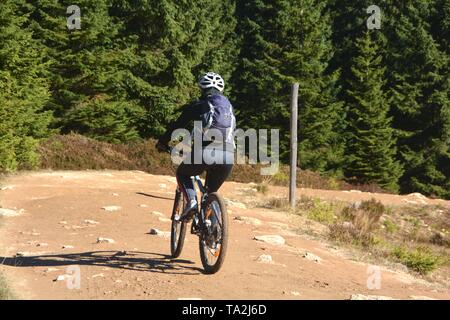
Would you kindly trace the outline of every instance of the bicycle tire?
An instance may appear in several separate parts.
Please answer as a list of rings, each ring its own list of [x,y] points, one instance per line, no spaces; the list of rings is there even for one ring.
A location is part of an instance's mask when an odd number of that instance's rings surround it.
[[[178,258],[181,253],[183,248],[186,235],[187,226],[187,222],[183,221],[176,221],[174,218],[176,214],[183,210],[184,202],[184,197],[182,193],[177,189],[173,208],[171,220],[172,220],[171,227],[171,254],[172,258]]]
[[[219,206],[220,210],[220,216],[222,225],[221,230],[221,244],[219,254],[215,263],[211,265],[208,263],[207,254],[206,250],[209,248],[205,248],[203,236],[199,237],[199,246],[201,261],[206,274],[213,274],[219,271],[223,264],[225,259],[227,249],[229,233],[228,226],[228,216],[226,207],[224,201],[218,193],[212,193],[207,196],[205,203],[205,210],[212,202],[217,202]]]

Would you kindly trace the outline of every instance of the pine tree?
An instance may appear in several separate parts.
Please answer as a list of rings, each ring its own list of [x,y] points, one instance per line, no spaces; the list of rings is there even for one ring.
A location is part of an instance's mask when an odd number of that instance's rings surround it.
[[[357,40],[356,46],[359,55],[353,59],[351,69],[353,76],[349,84],[348,95],[350,99],[349,103],[348,122],[350,135],[346,151],[347,158],[346,165],[346,175],[360,183],[376,183],[389,190],[396,191],[398,179],[401,174],[401,168],[396,158],[396,150],[394,133],[391,127],[391,119],[388,115],[389,109],[389,104],[387,96],[384,90],[385,83],[384,76],[385,69],[381,64],[381,58],[379,48],[371,38],[370,32],[366,32],[362,38]]]
[[[243,127],[264,128],[280,128],[282,158],[287,159],[289,147],[289,105],[290,83],[300,82],[299,103],[299,117],[300,155],[302,167],[323,172],[338,170],[342,152],[342,142],[339,137],[341,109],[342,105],[335,100],[337,73],[328,73],[328,63],[333,53],[330,41],[330,22],[323,2],[312,0],[293,1],[289,0],[277,1],[252,1],[240,2],[238,8],[238,18],[241,22],[238,28],[238,32],[242,38],[240,61],[234,79],[235,99]]]
[[[56,126],[61,128],[63,133],[74,131],[104,140],[106,136],[108,141],[125,141],[139,137],[132,118],[141,112],[140,108],[132,101],[128,101],[124,77],[127,72],[126,63],[129,52],[117,36],[121,24],[110,17],[108,0],[101,0],[93,2],[89,0],[81,0],[76,2],[81,10],[81,30],[68,30],[67,25],[67,8],[74,2],[66,0],[61,1],[51,0],[31,0],[29,8],[31,19],[30,29],[41,43],[46,46],[48,54],[48,62],[51,66],[51,81],[52,99],[46,108],[54,112],[57,119]],[[125,130],[115,130],[116,126],[105,127],[101,130],[91,123],[93,114],[104,119],[98,119],[99,123],[113,121],[119,123]]]
[[[236,22],[233,15],[234,11],[234,1],[227,1],[213,0],[208,2],[196,0],[192,1],[146,0],[129,1],[121,0],[114,0],[111,13],[125,23],[120,33],[127,45],[134,48],[132,57],[129,61],[127,79],[126,83],[129,99],[138,101],[144,109],[139,128],[142,137],[157,136],[162,133],[167,122],[172,119],[178,107],[198,97],[199,92],[196,82],[201,73],[212,70],[221,74],[227,82],[233,69],[233,61],[235,53],[235,42],[233,33]]]
[[[27,22],[27,16],[17,14],[26,2],[19,0],[8,0],[0,2],[0,171],[9,171],[22,168],[31,168],[37,165],[39,160],[35,150],[38,139],[46,137],[49,132],[48,127],[51,118],[50,114],[42,111],[49,97],[48,84],[46,77],[46,66],[43,62],[44,50],[37,42],[32,39],[31,33],[26,30]]]
[[[445,19],[433,19],[433,8],[432,3],[425,2],[405,1],[400,3],[396,2],[392,3],[386,17],[385,32],[389,41],[386,50],[387,63],[389,67],[387,74],[387,79],[393,106],[392,113],[394,120],[393,125],[399,136],[398,144],[400,156],[405,168],[405,172],[400,181],[402,192],[418,192],[443,197],[450,197],[450,108],[449,57],[445,34]],[[432,27],[430,21],[439,23]],[[445,7],[443,12],[438,10],[439,14],[445,13]],[[432,34],[436,35],[434,40]]]

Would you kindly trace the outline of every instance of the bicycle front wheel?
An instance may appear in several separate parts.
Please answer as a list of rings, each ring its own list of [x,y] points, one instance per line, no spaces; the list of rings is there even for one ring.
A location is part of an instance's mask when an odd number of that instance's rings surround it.
[[[205,202],[204,209],[206,229],[205,230],[200,237],[199,242],[200,255],[203,266],[206,273],[211,274],[218,272],[223,264],[226,254],[228,239],[228,216],[226,207],[223,200],[218,193],[210,193]]]
[[[187,222],[183,221],[179,221],[178,219],[182,212],[185,204],[185,200],[182,192],[177,189],[171,218],[172,222],[171,229],[171,254],[173,258],[179,257],[183,248],[184,243],[186,235]]]

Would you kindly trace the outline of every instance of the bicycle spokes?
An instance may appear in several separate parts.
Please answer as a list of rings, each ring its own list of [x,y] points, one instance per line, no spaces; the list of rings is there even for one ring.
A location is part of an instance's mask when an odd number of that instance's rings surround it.
[[[219,203],[213,202],[206,208],[205,217],[205,221],[206,227],[203,244],[206,252],[208,253],[207,258],[210,264],[210,257],[214,259],[219,257],[221,251],[222,243],[221,245],[222,237],[222,232],[221,213]]]

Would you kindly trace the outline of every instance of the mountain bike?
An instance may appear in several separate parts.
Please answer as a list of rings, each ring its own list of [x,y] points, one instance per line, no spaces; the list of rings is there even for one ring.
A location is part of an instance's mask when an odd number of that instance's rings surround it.
[[[172,222],[171,231],[171,253],[173,258],[179,257],[184,245],[188,223],[192,220],[191,229],[191,233],[199,236],[199,247],[202,264],[207,274],[213,274],[219,271],[224,261],[227,249],[228,233],[228,219],[227,210],[224,201],[218,193],[208,193],[199,176],[192,177],[200,192],[201,196],[201,202],[198,210],[186,216],[182,216],[183,210],[186,204],[186,198],[178,185],[176,190],[175,199],[171,218]]]

